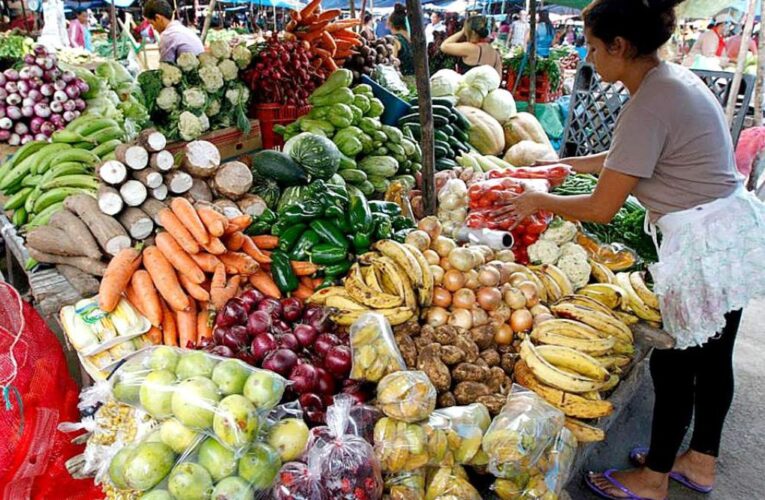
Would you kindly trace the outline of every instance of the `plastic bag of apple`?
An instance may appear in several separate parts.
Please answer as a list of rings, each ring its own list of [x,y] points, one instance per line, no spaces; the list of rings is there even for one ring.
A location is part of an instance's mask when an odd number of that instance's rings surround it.
[[[324,309],[318,306],[305,305],[297,298],[276,299],[264,296],[256,290],[248,290],[239,297],[229,300],[218,313],[212,339],[201,347],[209,352],[227,357],[235,357],[251,365],[275,372],[292,382],[287,390],[287,400],[298,399],[307,421],[313,424],[323,424],[326,408],[332,404],[332,396],[339,392],[353,394],[360,403],[369,398],[361,384],[348,379],[351,368],[351,352],[347,335],[337,335],[335,326]]]

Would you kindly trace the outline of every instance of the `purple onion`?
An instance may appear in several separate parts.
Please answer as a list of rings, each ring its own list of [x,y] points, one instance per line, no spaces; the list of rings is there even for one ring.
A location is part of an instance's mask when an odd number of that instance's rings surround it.
[[[7,116],[12,120],[20,120],[22,117],[21,109],[17,106],[13,105],[14,106],[8,106],[6,109]]]
[[[7,98],[8,94],[8,93],[5,89],[5,88],[0,86],[0,100],[4,100],[3,101]]]
[[[21,105],[24,107],[29,106],[34,106],[35,102],[32,98],[28,97],[25,97],[22,101]]]
[[[30,65],[34,64],[35,63],[35,59],[34,55],[30,54],[27,54],[23,59],[25,64]]]
[[[0,118],[2,118],[6,117],[6,108],[4,104],[0,104]]]
[[[43,80],[40,78],[33,78],[29,80],[27,80],[31,93],[33,90],[39,90],[40,86],[43,84]]]
[[[74,112],[75,116],[75,117],[79,117],[82,114],[81,111],[76,111]]]
[[[69,97],[64,90],[57,90],[54,92],[53,99],[56,101],[63,102],[69,99]]]
[[[34,140],[37,141],[46,141],[50,138],[44,134],[40,133],[38,133],[34,135]]]
[[[11,134],[12,133],[8,130],[0,130],[0,142],[2,142],[6,141],[10,138]]]
[[[83,94],[88,92],[90,88],[88,84],[83,80],[81,79],[77,79],[76,82],[82,94]]]
[[[62,102],[54,100],[50,104],[50,108],[53,113],[63,113],[63,106]]]
[[[79,87],[75,84],[69,84],[65,89],[65,91],[67,95],[70,99],[74,99],[79,97],[80,93]]]
[[[37,57],[35,60],[35,64],[46,70],[51,70],[54,66],[53,60],[49,57]]]
[[[80,99],[82,98],[78,98],[74,100],[76,108],[77,111],[81,111],[85,110],[87,105],[85,101],[86,100]]]
[[[19,79],[22,81],[29,79],[32,75],[30,73],[30,67],[32,66],[26,66],[20,69],[19,72]]]
[[[19,94],[23,97],[27,96],[30,89],[29,84],[26,80],[20,80],[17,85]]]
[[[76,109],[76,103],[74,100],[70,99],[71,100],[66,101],[63,103],[63,107],[64,111],[75,111]]]
[[[13,126],[13,122],[10,118],[6,116],[7,117],[0,118],[0,129],[5,130],[10,130]]]
[[[33,133],[37,133],[41,132],[41,128],[44,123],[46,123],[45,119],[38,116],[34,116],[30,122],[30,129]]]
[[[21,141],[21,137],[18,134],[12,133],[8,141],[8,144],[12,146],[16,146],[20,145]]]
[[[37,89],[33,89],[29,91],[28,98],[32,99],[34,103],[39,102],[43,97],[39,90]]]
[[[66,123],[62,116],[58,114],[52,114],[50,117],[50,122],[52,122],[56,129],[60,129],[65,127]]]
[[[21,122],[17,122],[14,127],[14,132],[22,136],[28,133],[29,133],[29,129],[27,125],[25,123]]]
[[[56,131],[56,127],[53,122],[48,121],[44,121],[41,125],[40,127],[40,131],[44,136],[49,137]]]
[[[66,111],[63,113],[63,117],[64,121],[69,122],[73,121],[76,117],[75,113],[72,111]]]
[[[5,87],[6,91],[10,94],[19,92],[18,91],[18,83],[15,81],[10,81],[5,84]]]
[[[19,73],[15,69],[9,68],[10,69],[6,69],[3,73],[5,77],[8,81],[17,81],[19,78]]]
[[[34,46],[33,50],[34,50],[35,55],[40,56],[44,56],[48,54],[48,52],[45,46],[43,45],[39,44]]]
[[[21,104],[22,100],[21,96],[15,93],[10,93],[6,98],[6,104],[15,106]]]
[[[76,76],[74,72],[70,71],[64,71],[62,74],[61,78],[67,83],[69,83],[76,79]]]
[[[34,136],[31,134],[26,134],[22,136],[21,137],[21,141],[20,141],[22,145],[32,141],[34,140]]]
[[[53,95],[55,91],[55,90],[52,84],[46,83],[41,86],[40,89],[41,94],[46,97],[49,97]]]
[[[30,118],[34,116],[34,110],[33,106],[22,106],[21,111],[22,115],[27,118]]]
[[[29,71],[30,79],[35,78],[42,78],[44,75],[43,69],[38,66],[29,66]]]
[[[55,90],[59,90],[61,91],[65,90],[65,89],[67,85],[63,80],[56,80],[53,84]]]
[[[46,103],[42,102],[37,102],[34,106],[35,115],[44,118],[48,118],[51,114],[51,108]]]

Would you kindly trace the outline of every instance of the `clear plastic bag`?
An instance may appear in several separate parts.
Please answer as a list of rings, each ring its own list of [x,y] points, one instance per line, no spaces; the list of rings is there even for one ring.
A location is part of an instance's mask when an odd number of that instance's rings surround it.
[[[420,425],[396,420],[385,416],[377,422],[374,431],[375,452],[385,473],[395,473],[413,471],[428,465],[431,453],[428,446],[429,442],[428,436],[424,427]]]
[[[405,362],[394,339],[390,323],[383,315],[376,313],[365,313],[352,326],[350,332],[350,343],[352,351],[352,366],[350,378],[356,380],[363,380],[371,382],[378,382],[386,375],[393,372],[406,369]]]
[[[388,375],[379,382],[377,390],[377,404],[388,417],[407,422],[416,422],[426,419],[435,410],[437,391],[424,371],[399,371]]]
[[[517,385],[514,385],[505,405],[500,412],[493,420],[482,440],[482,447],[489,459],[488,470],[497,477],[504,478],[512,477],[527,470],[535,465],[563,427],[565,417],[561,412],[545,401],[535,393]]]
[[[389,475],[385,480],[385,485],[386,491],[391,500],[422,500],[425,496],[426,469],[419,469],[414,471],[405,472]]]
[[[456,464],[479,464],[487,461],[481,445],[484,432],[488,429],[491,419],[487,408],[483,404],[476,403],[466,406],[456,406],[437,410],[432,413],[426,425],[426,431],[429,436],[430,440],[443,438],[434,434],[438,431],[443,432],[446,440],[446,450],[439,462],[437,455],[431,457],[429,465],[450,466]],[[437,448],[434,444],[430,448]]]
[[[569,477],[577,446],[577,441],[571,432],[564,427],[558,434],[555,440],[538,462],[526,472],[507,479],[497,479],[491,489],[503,500],[557,500],[562,489]]]
[[[452,467],[443,467],[436,469],[428,479],[428,483],[425,496],[425,500],[457,499],[462,500],[481,500],[482,498],[478,491],[471,484],[464,470],[461,466],[457,465]]]
[[[291,462],[284,464],[278,473],[275,485],[273,489],[273,500],[328,500],[331,498],[326,490],[320,470],[319,457],[314,456],[309,459],[307,464],[300,462]]]

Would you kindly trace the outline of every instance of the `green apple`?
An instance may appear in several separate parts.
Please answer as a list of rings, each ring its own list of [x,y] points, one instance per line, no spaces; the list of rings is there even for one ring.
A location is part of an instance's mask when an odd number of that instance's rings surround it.
[[[195,463],[187,462],[179,465],[172,471],[168,483],[168,488],[170,492],[176,500],[205,500],[209,499],[213,488],[213,482],[211,476],[205,468]]]
[[[161,442],[145,442],[136,446],[132,453],[127,458],[124,465],[124,478],[129,488],[141,491],[149,490],[163,480],[172,468],[176,457],[171,448]]]
[[[146,377],[140,388],[140,402],[146,411],[156,418],[160,419],[169,417],[171,414],[171,402],[176,378],[173,372],[166,370],[156,370],[149,373]]]
[[[245,384],[243,392],[244,396],[252,402],[257,409],[271,409],[277,405],[281,399],[285,388],[284,380],[278,374],[264,370],[257,370],[250,375]]]
[[[242,394],[244,386],[251,371],[242,361],[234,359],[229,359],[219,363],[212,372],[212,379],[218,386],[224,395],[238,394]]]
[[[274,479],[281,468],[282,462],[279,453],[272,447],[264,443],[255,443],[250,449],[239,461],[238,472],[239,476],[251,483],[255,490],[267,490],[272,484]]]
[[[197,462],[204,467],[211,475],[216,482],[235,473],[237,466],[237,462],[234,453],[225,447],[214,438],[209,437],[199,446]]]
[[[270,446],[277,450],[281,457],[282,462],[286,462],[298,459],[302,455],[308,440],[309,434],[309,430],[303,419],[289,418],[280,421],[271,428],[268,435],[267,441]]]
[[[198,428],[203,429],[208,428],[212,425],[215,410],[220,399],[218,388],[209,378],[197,376],[185,380],[178,385],[173,393],[171,405],[173,415],[183,424],[191,428]]]
[[[213,420],[213,429],[221,442],[233,448],[239,448],[251,442],[257,433],[259,426],[259,421],[257,410],[249,400],[242,396],[234,394],[226,397],[220,401]]]
[[[184,380],[193,377],[200,376],[210,378],[217,362],[214,358],[201,351],[194,351],[182,356],[176,367],[176,374],[179,380]]]

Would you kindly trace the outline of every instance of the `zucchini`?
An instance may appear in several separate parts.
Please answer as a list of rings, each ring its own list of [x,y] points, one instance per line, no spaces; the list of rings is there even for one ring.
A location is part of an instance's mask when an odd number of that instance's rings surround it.
[[[454,135],[454,128],[447,123],[442,124],[444,125],[439,126],[439,127],[446,135],[450,136]]]
[[[434,104],[432,106],[432,111],[434,115],[439,115],[444,117],[448,119],[452,114],[452,110],[444,106]],[[410,110],[412,114],[417,114],[419,117],[419,106],[413,106]]]
[[[288,155],[284,153],[272,150],[262,150],[252,155],[252,168],[262,177],[268,179],[272,179],[283,185],[294,185],[307,184],[308,177],[305,171]]]
[[[448,142],[453,150],[460,152],[467,152],[469,151],[468,147],[459,140],[456,138],[452,136],[453,137],[449,137]]]
[[[438,97],[440,98],[433,98],[432,101],[433,105],[436,105],[445,107],[449,109],[450,110],[454,108],[454,103],[451,99],[443,97]]]
[[[367,180],[367,175],[364,171],[356,169],[344,169],[339,172],[339,175],[347,182],[354,184],[359,184]]]
[[[458,110],[454,108],[453,113],[456,115],[457,119],[455,123],[457,127],[464,131],[471,129],[471,124],[463,114]]]
[[[435,140],[438,140],[446,142],[449,140],[449,136],[447,134],[440,130],[435,130],[434,134],[435,136]]]
[[[413,123],[419,123],[419,113],[411,113],[399,119],[398,126],[401,127],[406,124]],[[445,116],[439,115],[434,112],[433,117],[433,121],[434,127],[442,127],[449,124],[449,119]]]
[[[456,162],[450,159],[446,158],[440,158],[436,160],[435,165],[436,171],[440,171],[449,170],[455,168],[459,166]]]
[[[464,144],[468,142],[469,138],[468,134],[464,131],[456,127],[455,127],[453,131],[452,137],[456,138],[457,139]]]
[[[445,147],[438,144],[436,144],[434,148],[434,152],[436,160],[437,159],[442,159],[447,157],[450,150]]]
[[[413,138],[413,140],[417,141],[421,140],[421,128],[419,123],[408,123],[403,126],[404,130],[411,134]]]

